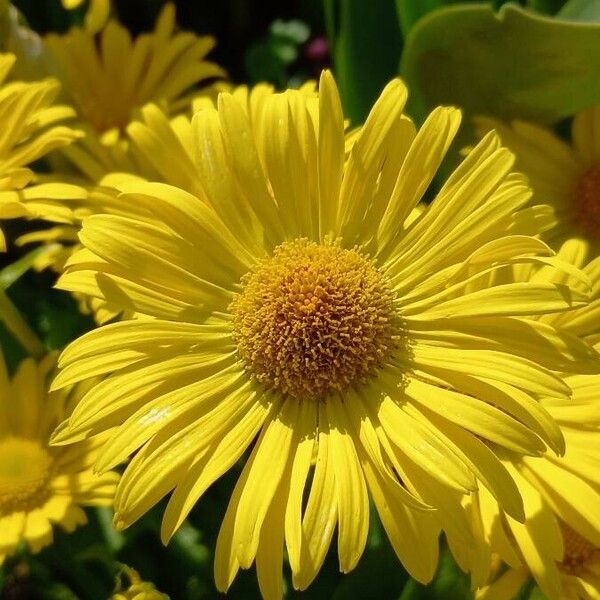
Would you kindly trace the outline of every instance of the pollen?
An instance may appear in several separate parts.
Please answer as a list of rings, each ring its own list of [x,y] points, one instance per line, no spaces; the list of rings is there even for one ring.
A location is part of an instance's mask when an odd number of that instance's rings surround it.
[[[378,368],[394,351],[400,339],[398,321],[394,309],[394,297],[385,278],[372,261],[357,249],[343,249],[336,243],[319,244],[302,239],[278,245],[271,257],[262,262],[241,280],[242,290],[230,306],[233,316],[234,332],[239,354],[250,374],[269,388],[298,399],[322,400],[331,394],[361,383],[376,374]]]
[[[600,240],[600,165],[595,165],[584,173],[578,180],[574,190],[574,205],[576,221],[588,237],[595,240]]]
[[[0,440],[0,516],[17,511],[28,511],[42,504],[49,497],[50,491],[48,485],[51,477],[52,467],[52,458],[49,454],[37,441],[25,438],[11,436]]]
[[[565,570],[575,575],[585,569],[587,564],[593,561],[600,562],[600,550],[565,523],[561,522],[564,546],[564,557],[562,565]]]

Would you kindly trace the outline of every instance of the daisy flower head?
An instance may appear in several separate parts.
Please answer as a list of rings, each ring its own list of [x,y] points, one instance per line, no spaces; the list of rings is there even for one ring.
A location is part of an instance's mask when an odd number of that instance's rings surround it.
[[[60,88],[58,82],[52,79],[32,82],[6,81],[15,62],[15,55],[0,53],[0,159],[0,219],[9,219],[19,217],[45,215],[59,219],[68,219],[71,211],[61,204],[60,200],[67,200],[80,191],[71,186],[58,183],[33,185],[35,174],[29,165],[55,149],[68,145],[78,137],[78,132],[60,123],[75,115],[69,107],[53,104]],[[0,250],[5,250],[5,240],[0,230]]]
[[[600,377],[593,371],[586,373],[563,373],[563,378],[572,390],[572,399],[542,398],[539,405],[541,417],[550,417],[565,439],[566,453],[559,457],[547,451],[542,457],[521,456],[505,448],[501,459],[517,484],[523,499],[526,519],[523,524],[503,512],[497,501],[483,489],[466,503],[477,542],[469,548],[449,537],[450,546],[462,568],[471,571],[474,587],[484,586],[490,575],[490,559],[495,556],[508,565],[508,570],[478,593],[478,599],[510,599],[516,596],[520,586],[532,575],[546,596],[552,600],[595,598],[590,589],[600,590],[599,570],[600,562],[600,480],[597,473],[600,462],[600,447],[597,442],[600,431]],[[586,264],[587,245],[583,240],[571,239],[563,244],[558,255],[565,262],[582,267],[582,271],[592,283],[592,300],[588,306],[567,313],[541,316],[538,321],[557,327],[565,344],[581,338],[600,351],[600,257]],[[511,273],[513,281],[560,281],[562,277],[554,270],[519,264]]]
[[[492,128],[498,132],[504,144],[516,154],[517,168],[527,176],[534,192],[533,201],[551,204],[556,212],[557,225],[545,234],[548,240],[557,246],[569,237],[577,237],[586,241],[589,247],[590,256],[597,256],[600,252],[600,105],[589,108],[575,115],[572,123],[570,143],[564,141],[548,129],[532,123],[515,121],[509,125],[487,118],[475,119],[479,134],[484,134]]]
[[[52,543],[54,525],[70,532],[87,521],[83,506],[109,506],[112,502],[118,478],[117,473],[109,472],[97,477],[91,470],[99,448],[98,440],[88,440],[63,448],[50,447],[48,443],[53,429],[67,416],[71,400],[67,394],[48,394],[48,379],[57,357],[49,356],[37,363],[32,359],[24,359],[11,379],[8,375],[4,361],[0,354],[0,532],[0,564],[24,542],[33,553]]]
[[[292,90],[268,96],[258,119],[233,94],[221,94],[216,107],[196,112],[191,125],[203,195],[199,197],[170,185],[137,181],[121,185],[122,199],[139,210],[139,216],[96,215],[84,220],[80,238],[84,248],[72,257],[58,286],[99,298],[149,317],[105,325],[75,341],[63,354],[55,389],[98,376],[103,380],[86,394],[52,441],[61,445],[114,427],[96,466],[101,472],[131,457],[115,499],[117,527],[126,527],[172,490],[160,533],[166,543],[207,488],[249,452],[225,514],[216,546],[215,575],[218,589],[227,590],[239,570],[255,563],[260,587],[266,599],[282,596],[282,563],[285,544],[295,588],[306,589],[319,571],[336,529],[340,569],[346,573],[355,567],[367,541],[370,496],[399,559],[418,581],[429,581],[437,565],[440,514],[455,515],[457,533],[469,534],[460,499],[485,486],[511,516],[523,520],[523,506],[517,487],[495,453],[505,447],[521,455],[541,455],[548,445],[560,451],[551,420],[533,429],[539,397],[567,399],[571,390],[551,369],[570,362],[588,369],[598,358],[584,343],[563,344],[554,329],[522,318],[587,305],[587,295],[564,284],[534,282],[494,285],[471,292],[471,284],[512,262],[556,264],[546,243],[525,234],[537,226],[539,209],[522,210],[531,194],[522,177],[512,173],[513,155],[490,133],[465,159],[426,209],[415,210],[434,176],[460,124],[460,111],[450,107],[436,108],[419,130],[402,112],[408,93],[399,79],[387,85],[346,154],[345,124],[336,84],[328,71],[322,73],[317,96]]]
[[[125,128],[134,118],[137,110],[151,101],[161,104],[170,112],[184,110],[191,100],[190,91],[197,84],[226,74],[216,63],[205,60],[214,45],[214,38],[207,36],[200,37],[190,32],[176,30],[175,5],[168,2],[161,11],[153,31],[144,33],[133,39],[126,28],[112,18],[97,34],[76,26],[64,35],[50,34],[45,37],[45,43],[56,64],[65,92],[76,109],[86,136],[80,143],[65,155],[79,173],[95,183],[109,171],[136,172],[127,151],[127,142],[123,135]]]

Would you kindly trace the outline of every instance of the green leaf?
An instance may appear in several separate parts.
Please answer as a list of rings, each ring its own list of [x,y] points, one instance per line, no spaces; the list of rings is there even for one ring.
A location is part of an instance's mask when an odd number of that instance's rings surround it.
[[[600,0],[569,0],[559,12],[557,16],[563,19],[568,20],[586,22],[600,22]]]
[[[527,0],[526,5],[529,9],[545,14],[553,15],[557,13],[562,7],[566,3],[565,0]]]
[[[571,22],[540,16],[509,3],[496,13],[487,5],[464,5],[443,8],[427,15],[413,28],[406,42],[400,69],[412,92],[410,110],[419,120],[434,106],[441,104],[457,104],[469,115],[488,114],[507,119],[518,117],[552,123],[600,101],[600,52],[598,48],[600,24]]]
[[[397,66],[400,56],[402,41],[394,0],[325,0],[325,12],[329,39],[331,43],[333,64],[345,111],[353,124],[361,123],[365,118],[369,109],[386,83],[397,74]]]
[[[417,21],[430,12],[447,4],[446,0],[396,0],[396,6],[402,32],[405,37]]]
[[[423,17],[435,10],[450,5],[471,2],[475,3],[479,0],[396,0],[396,4],[397,12],[403,36],[406,37],[414,25]]]
[[[448,599],[459,600],[473,600],[473,595],[470,589],[469,581],[469,577],[458,568],[449,551],[445,548],[440,555],[440,560],[437,571],[431,583],[425,586],[414,580],[409,580],[399,596],[399,600],[444,600]]]

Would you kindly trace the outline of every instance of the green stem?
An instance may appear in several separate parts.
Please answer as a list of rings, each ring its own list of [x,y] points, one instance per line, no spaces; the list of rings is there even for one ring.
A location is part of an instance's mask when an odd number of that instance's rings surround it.
[[[0,287],[0,319],[28,353],[35,358],[40,358],[46,353],[43,344],[22,316],[3,289]]]

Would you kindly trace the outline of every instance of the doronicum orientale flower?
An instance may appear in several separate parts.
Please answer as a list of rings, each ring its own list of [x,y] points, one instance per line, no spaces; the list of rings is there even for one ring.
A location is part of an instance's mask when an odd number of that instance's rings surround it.
[[[478,130],[482,134],[493,128],[498,132],[504,144],[515,153],[517,160],[516,166],[527,176],[534,192],[533,200],[550,204],[556,211],[557,225],[544,235],[553,246],[558,247],[563,241],[571,237],[577,237],[589,244],[588,259],[600,254],[600,105],[579,112],[573,119],[571,130],[571,144],[564,142],[556,135],[542,126],[520,121],[507,125],[492,119],[482,118],[476,120]]]
[[[0,220],[26,216],[31,217],[43,216],[59,220],[68,220],[72,210],[61,204],[61,200],[67,200],[81,193],[75,186],[58,183],[31,185],[36,176],[29,165],[54,149],[64,147],[77,138],[78,132],[61,124],[64,120],[74,116],[73,110],[69,107],[53,104],[59,89],[58,81],[51,79],[33,82],[6,81],[16,58],[11,54],[0,54]],[[5,250],[5,240],[0,229],[0,250]]]
[[[82,506],[107,506],[112,504],[118,476],[111,471],[99,476],[91,472],[101,442],[97,439],[83,441],[65,448],[49,447],[48,442],[52,431],[67,415],[70,399],[63,393],[48,393],[49,372],[55,365],[56,357],[50,356],[37,363],[32,359],[25,359],[19,366],[13,378],[9,378],[3,359],[0,354],[0,563],[24,542],[32,552],[37,552],[53,541],[52,526],[57,525],[69,532],[88,521]]]
[[[540,405],[560,428],[565,440],[566,453],[559,457],[547,451],[542,457],[521,456],[505,449],[501,459],[517,484],[524,502],[526,521],[521,523],[503,512],[494,498],[483,488],[466,503],[475,534],[475,543],[469,547],[455,542],[449,537],[450,546],[461,566],[472,573],[474,587],[483,586],[490,578],[490,562],[504,561],[510,568],[490,584],[478,593],[478,599],[512,600],[531,573],[546,596],[551,600],[591,600],[597,596],[600,585],[600,480],[598,473],[600,462],[600,376],[595,372],[572,374],[566,371],[562,376],[573,392],[572,399],[542,398]],[[558,257],[583,270],[592,284],[592,300],[588,306],[569,312],[541,316],[540,320],[559,329],[566,343],[579,338],[600,349],[600,257],[585,265],[587,246],[584,240],[572,239],[562,244]],[[512,281],[561,281],[555,270],[519,265],[512,272]]]
[[[588,295],[563,284],[541,282],[491,285],[472,293],[469,286],[508,264],[536,262],[559,265],[544,242],[524,234],[537,227],[537,212],[521,211],[531,195],[521,176],[511,173],[513,157],[491,133],[465,158],[428,208],[417,208],[459,127],[460,111],[445,107],[434,110],[419,131],[402,112],[408,91],[400,80],[393,80],[381,94],[346,158],[343,113],[333,77],[324,71],[316,97],[290,90],[267,98],[260,119],[251,121],[247,106],[229,94],[220,95],[217,108],[196,112],[192,125],[204,195],[199,197],[167,184],[123,181],[122,200],[138,210],[141,216],[95,215],[85,220],[79,237],[85,248],[72,257],[58,286],[96,297],[148,317],[106,325],[76,340],[62,354],[55,389],[98,376],[104,379],[85,395],[52,440],[59,445],[114,428],[95,466],[102,472],[132,456],[115,498],[117,527],[128,526],[173,489],[160,533],[167,542],[208,487],[250,451],[223,520],[216,547],[215,576],[219,590],[227,590],[239,569],[256,565],[260,588],[266,599],[282,596],[282,563],[285,543],[295,588],[306,589],[319,571],[336,529],[340,570],[353,570],[366,546],[370,495],[394,549],[410,573],[420,581],[430,581],[437,564],[441,513],[451,512],[461,519],[460,499],[485,486],[510,516],[523,520],[523,505],[516,485],[494,452],[497,447],[536,457],[554,444],[552,419],[539,417],[538,398],[568,399],[571,390],[552,369],[570,362],[587,366],[598,359],[582,341],[566,344],[555,330],[528,317],[586,305]],[[487,387],[504,392],[488,397]]]
[[[148,102],[157,102],[171,113],[185,110],[193,98],[193,86],[226,74],[219,66],[206,60],[206,56],[214,45],[214,38],[207,36],[200,37],[191,32],[176,31],[175,6],[170,2],[163,7],[152,32],[144,33],[133,39],[127,29],[115,20],[110,20],[96,36],[86,29],[75,27],[65,34],[47,34],[45,42],[56,64],[66,94],[75,107],[81,120],[78,124],[86,133],[85,138],[64,154],[80,174],[95,184],[109,171],[137,172],[128,153],[128,145],[123,133],[128,124],[134,119],[136,111]]]

